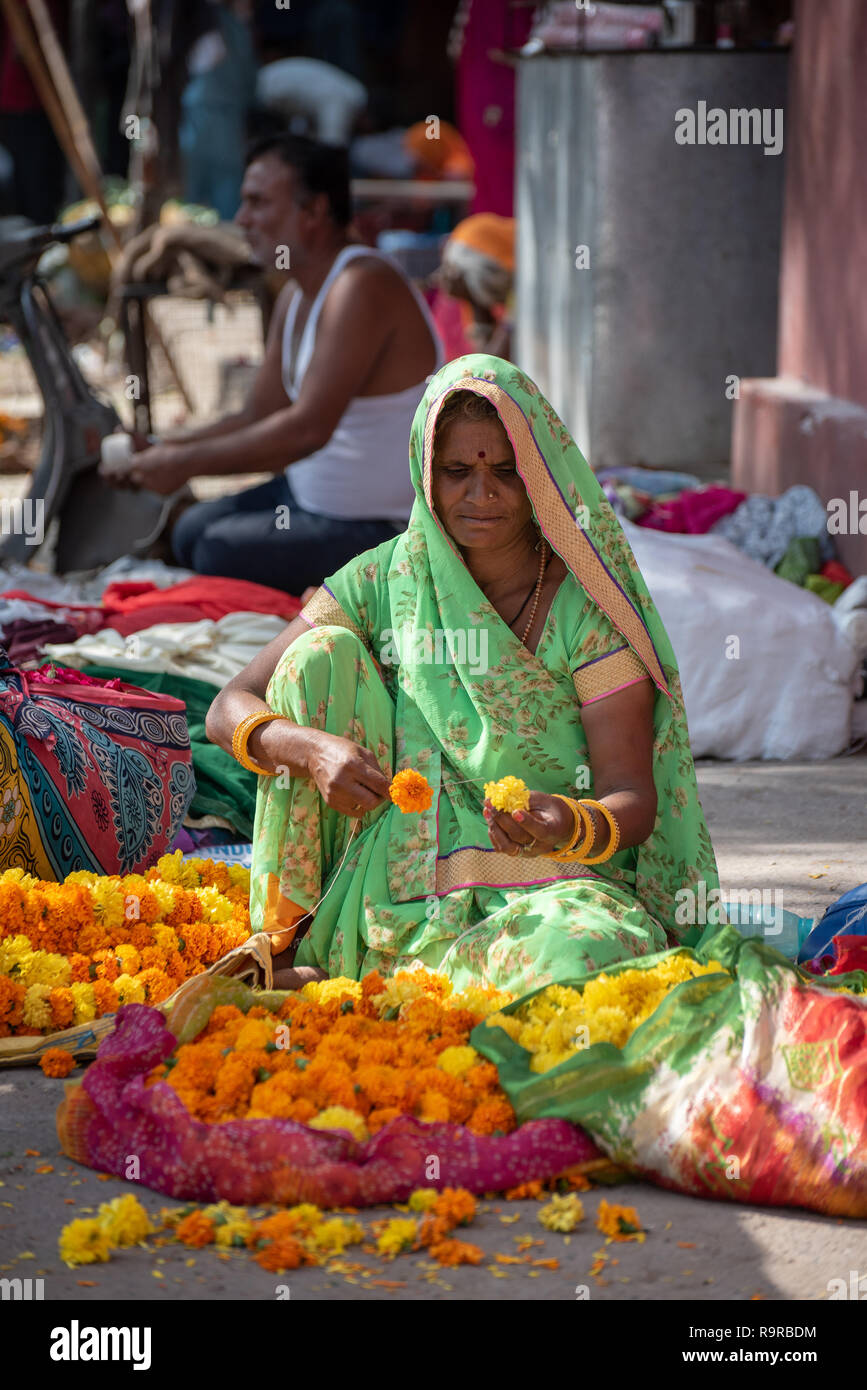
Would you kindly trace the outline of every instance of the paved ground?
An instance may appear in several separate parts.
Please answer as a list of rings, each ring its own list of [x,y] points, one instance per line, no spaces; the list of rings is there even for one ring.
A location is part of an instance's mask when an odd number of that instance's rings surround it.
[[[569,1241],[540,1227],[535,1202],[485,1204],[486,1210],[466,1236],[481,1245],[488,1257],[480,1267],[439,1272],[432,1283],[428,1267],[407,1256],[390,1265],[362,1256],[371,1274],[348,1277],[308,1268],[279,1278],[261,1271],[242,1251],[221,1259],[211,1250],[195,1253],[166,1246],[157,1252],[135,1248],[94,1269],[69,1270],[57,1259],[57,1234],[67,1220],[136,1185],[107,1180],[69,1163],[59,1153],[52,1119],[62,1086],[29,1069],[0,1072],[0,1276],[44,1277],[46,1299],[271,1299],[286,1284],[293,1299],[576,1299],[576,1290],[594,1300],[817,1300],[828,1298],[828,1280],[867,1274],[867,1222],[843,1222],[802,1212],[736,1208],[682,1197],[638,1183],[584,1194],[587,1219]],[[804,916],[820,915],[829,901],[865,879],[867,759],[861,757],[814,764],[702,764],[699,769],[702,797],[726,887],[782,888],[786,907]],[[636,1205],[649,1234],[644,1244],[607,1245],[592,1225],[599,1198],[603,1196]],[[517,1238],[529,1234],[543,1242],[532,1255],[561,1261],[558,1271],[493,1263],[494,1253],[515,1253]],[[598,1278],[589,1275],[595,1251],[609,1256]],[[162,1204],[157,1195],[138,1191],[153,1212]],[[391,1290],[370,1281],[382,1278],[401,1282]]]

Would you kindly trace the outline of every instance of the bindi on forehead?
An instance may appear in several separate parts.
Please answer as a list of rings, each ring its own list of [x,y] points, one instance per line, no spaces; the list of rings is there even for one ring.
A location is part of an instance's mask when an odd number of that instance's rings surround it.
[[[486,456],[486,451],[482,450],[479,450],[477,456],[480,459],[484,459]]]

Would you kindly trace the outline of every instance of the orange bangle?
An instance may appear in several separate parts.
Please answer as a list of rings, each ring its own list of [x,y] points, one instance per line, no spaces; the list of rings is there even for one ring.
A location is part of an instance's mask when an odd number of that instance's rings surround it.
[[[589,799],[585,799],[584,805],[599,811],[608,823],[610,832],[609,842],[605,850],[599,855],[592,857],[584,857],[583,862],[588,865],[604,863],[616,853],[620,842],[620,829],[612,813],[602,802]]]
[[[244,717],[235,728],[232,738],[232,755],[240,765],[258,775],[269,776],[277,776],[276,772],[269,772],[258,765],[250,758],[247,752],[247,744],[250,734],[260,725],[285,716],[269,710],[263,710],[254,712]]]
[[[589,814],[581,803],[573,799],[554,794],[569,805],[575,820],[575,829],[570,839],[564,847],[545,856],[551,859],[567,862],[583,858],[585,853],[592,848],[595,840],[595,826]]]

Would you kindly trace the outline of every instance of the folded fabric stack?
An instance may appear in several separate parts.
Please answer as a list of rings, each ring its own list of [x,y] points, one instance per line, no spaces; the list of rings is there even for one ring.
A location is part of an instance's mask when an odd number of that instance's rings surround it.
[[[119,678],[142,689],[184,701],[193,753],[196,791],[187,816],[188,841],[182,847],[191,850],[252,836],[257,778],[205,738],[205,717],[216,690],[237,674],[300,610],[300,601],[267,586],[216,577],[196,575],[155,562],[138,564],[126,558],[107,568],[98,577],[82,580],[62,579],[16,566],[0,572],[0,638],[14,667],[31,667],[45,659],[101,679]]]

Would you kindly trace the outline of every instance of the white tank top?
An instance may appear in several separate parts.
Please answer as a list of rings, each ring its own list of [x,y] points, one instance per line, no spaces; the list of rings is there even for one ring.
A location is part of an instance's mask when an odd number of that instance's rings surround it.
[[[408,520],[415,496],[409,469],[409,438],[415,412],[427,386],[427,379],[396,394],[352,398],[327,443],[315,453],[288,466],[287,475],[297,503],[303,510],[342,519],[385,519],[404,525]],[[290,371],[292,337],[301,295],[296,293],[288,309],[283,332],[282,375],[284,387],[291,400],[296,400],[313,352],[318,319],[328,290],[347,262],[360,255],[374,255],[390,264],[409,286],[427,322],[436,351],[436,372],[444,363],[444,351],[427,302],[393,258],[375,248],[353,244],[340,250],[312,305],[299,343],[293,376]]]

